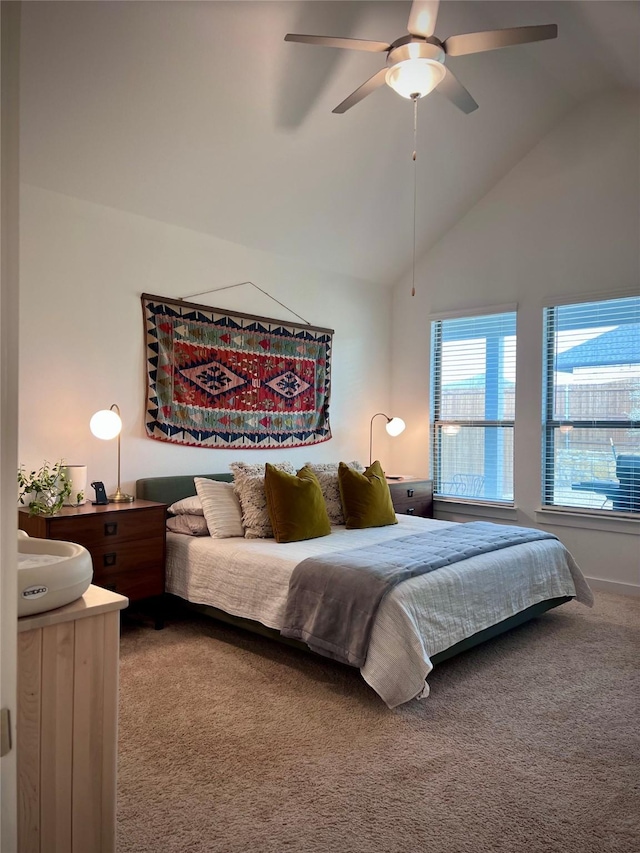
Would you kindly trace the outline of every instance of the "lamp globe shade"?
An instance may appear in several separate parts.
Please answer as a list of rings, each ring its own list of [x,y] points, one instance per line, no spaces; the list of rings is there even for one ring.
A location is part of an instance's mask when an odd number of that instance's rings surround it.
[[[385,78],[388,85],[404,98],[411,99],[418,97],[423,97],[431,92],[442,80],[445,74],[445,67],[440,63],[431,59],[421,58],[414,58],[399,62],[388,70]]]
[[[122,421],[118,414],[112,410],[100,410],[93,415],[90,421],[90,431],[97,437],[104,440],[109,440],[115,438],[120,433],[122,426]]]
[[[391,436],[397,436],[403,432],[405,428],[405,421],[398,417],[394,417],[386,423],[386,429],[387,433]]]

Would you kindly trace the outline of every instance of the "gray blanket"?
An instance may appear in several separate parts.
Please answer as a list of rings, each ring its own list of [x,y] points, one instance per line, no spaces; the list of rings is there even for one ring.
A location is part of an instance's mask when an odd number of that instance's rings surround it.
[[[304,641],[314,652],[360,668],[365,662],[375,614],[384,595],[400,582],[474,556],[528,542],[556,537],[544,531],[484,522],[464,523],[430,532],[423,532],[362,548],[306,559],[296,566],[291,577],[282,635]]]

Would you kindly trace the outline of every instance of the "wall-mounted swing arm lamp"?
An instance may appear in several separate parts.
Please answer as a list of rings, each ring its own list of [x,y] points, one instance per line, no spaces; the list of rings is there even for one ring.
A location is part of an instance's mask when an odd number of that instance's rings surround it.
[[[135,499],[133,496],[123,493],[120,488],[120,470],[121,466],[120,439],[120,435],[122,427],[122,422],[119,408],[116,404],[112,404],[109,410],[100,410],[93,415],[90,421],[90,428],[92,433],[97,437],[104,440],[110,440],[117,437],[117,488],[115,493],[108,496],[110,502],[131,502]]]
[[[377,413],[372,416],[370,423],[370,444],[369,465],[372,465],[372,447],[373,425],[374,419],[379,416],[385,417],[387,421],[385,427],[388,434],[393,437],[397,436],[403,432],[405,428],[405,423],[401,418],[395,417],[390,417],[383,413]]]

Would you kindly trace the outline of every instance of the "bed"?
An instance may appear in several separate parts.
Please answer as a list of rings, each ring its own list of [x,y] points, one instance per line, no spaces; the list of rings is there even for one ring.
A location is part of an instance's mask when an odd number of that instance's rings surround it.
[[[593,595],[571,555],[557,539],[543,539],[472,557],[400,583],[384,596],[375,616],[366,658],[359,673],[390,708],[429,695],[427,676],[435,665],[572,599],[591,607]],[[278,545],[273,539],[191,537],[167,531],[166,591],[197,611],[309,650],[305,644],[281,636],[291,574],[300,562],[316,555],[361,548],[376,543],[390,543],[424,530],[435,531],[453,526],[450,522],[400,515],[397,525],[357,530],[335,527],[328,537]],[[229,473],[149,478],[137,480],[137,497],[169,504],[195,494],[194,476],[231,481]]]

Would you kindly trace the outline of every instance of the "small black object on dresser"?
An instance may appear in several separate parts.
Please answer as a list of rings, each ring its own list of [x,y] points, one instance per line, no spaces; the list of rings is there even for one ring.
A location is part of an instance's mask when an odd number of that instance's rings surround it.
[[[399,480],[388,481],[392,502],[396,513],[412,515],[428,518],[433,518],[433,481],[428,479],[403,479]]]
[[[95,481],[91,483],[91,485],[95,491],[96,500],[91,503],[94,505],[107,505],[109,502],[103,482],[99,481]]]

